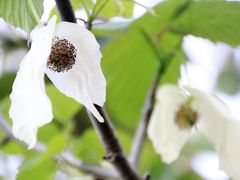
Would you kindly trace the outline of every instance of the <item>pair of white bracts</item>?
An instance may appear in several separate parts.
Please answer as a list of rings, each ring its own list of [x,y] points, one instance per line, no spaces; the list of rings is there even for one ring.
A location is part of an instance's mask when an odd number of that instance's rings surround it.
[[[63,22],[56,25],[56,19],[54,16],[49,22],[47,26],[34,29],[31,34],[32,43],[31,48],[22,61],[14,83],[12,92],[10,96],[11,100],[11,105],[9,114],[13,121],[13,132],[14,136],[28,144],[29,148],[33,148],[37,141],[37,129],[53,119],[52,108],[51,103],[45,91],[44,77],[45,73],[53,83],[63,94],[74,99],[85,106],[102,123],[103,119],[94,106],[94,104],[103,106],[106,95],[106,82],[100,66],[101,56],[100,47],[92,33],[79,25],[73,23]],[[198,130],[209,138],[213,143],[220,157],[221,168],[227,172],[232,177],[236,179],[240,179],[240,171],[238,170],[240,159],[240,144],[238,140],[240,136],[240,124],[232,118],[224,105],[214,96],[189,87],[182,88],[172,85],[164,85],[157,91],[157,99],[148,129],[148,135],[152,142],[155,149],[162,157],[163,161],[170,163],[176,159],[185,143],[194,130]],[[53,44],[56,39],[64,40],[71,44],[76,50],[76,54],[75,61],[71,68],[62,72],[57,72],[47,67]],[[194,99],[189,105],[198,115],[198,121],[190,128],[180,128],[176,123],[175,119],[176,113],[183,104],[184,106],[190,95]]]

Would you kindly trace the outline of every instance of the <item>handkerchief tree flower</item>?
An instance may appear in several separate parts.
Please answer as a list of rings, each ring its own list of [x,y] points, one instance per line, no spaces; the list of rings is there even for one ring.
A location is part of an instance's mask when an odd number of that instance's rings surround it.
[[[82,104],[101,122],[104,120],[94,106],[94,104],[101,106],[105,103],[106,89],[106,82],[100,66],[100,61],[102,56],[100,51],[100,47],[92,33],[86,29],[75,23],[63,22],[55,25],[56,18],[54,16],[45,27],[36,27],[31,33],[32,46],[22,61],[12,88],[12,92],[10,96],[11,101],[11,105],[9,114],[13,122],[13,132],[14,136],[28,144],[29,148],[33,148],[37,140],[37,132],[38,128],[51,121],[53,118],[51,103],[45,92],[44,75],[45,73],[56,87],[57,87],[60,92]]]
[[[162,85],[157,92],[156,103],[150,121],[148,128],[148,136],[152,142],[154,148],[157,153],[161,155],[163,162],[170,163],[177,159],[185,143],[194,131],[198,131],[206,136],[213,144],[219,155],[220,161],[220,168],[226,171],[233,179],[240,179],[240,174],[238,169],[240,160],[239,150],[240,148],[240,141],[238,141],[238,137],[240,137],[240,123],[233,119],[228,111],[226,106],[215,96],[190,87],[178,87],[174,85]]]

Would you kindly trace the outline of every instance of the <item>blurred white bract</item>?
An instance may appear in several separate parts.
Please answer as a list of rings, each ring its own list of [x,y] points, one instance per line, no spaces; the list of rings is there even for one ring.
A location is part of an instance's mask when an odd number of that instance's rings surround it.
[[[191,134],[195,130],[197,130],[205,135],[214,145],[219,155],[220,161],[220,168],[227,172],[229,176],[235,179],[240,179],[240,172],[238,168],[240,164],[240,142],[238,139],[240,136],[240,123],[233,118],[229,112],[227,107],[215,96],[189,87],[178,87],[174,85],[164,85],[159,88],[153,113],[151,117],[148,129],[148,135],[152,142],[156,152],[161,155],[163,162],[170,163],[177,159],[181,150]]]
[[[0,179],[7,180],[15,180],[18,172],[18,168],[20,165],[23,159],[17,156],[9,156],[11,155],[0,154]]]

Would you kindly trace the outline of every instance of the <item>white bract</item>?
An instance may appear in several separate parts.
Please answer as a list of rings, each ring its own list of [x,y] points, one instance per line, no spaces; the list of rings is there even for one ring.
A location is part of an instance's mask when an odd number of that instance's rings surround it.
[[[1,153],[0,154],[0,179],[3,180],[16,180],[16,176],[18,172],[18,169],[21,164],[23,160],[21,157],[17,156],[9,155]]]
[[[58,89],[65,95],[74,99],[78,102],[83,104],[102,123],[103,119],[94,106],[94,104],[101,106],[104,105],[106,93],[106,82],[103,74],[101,70],[100,61],[102,56],[100,51],[100,47],[92,33],[86,29],[74,23],[62,22],[56,25],[55,24],[56,18],[54,17],[49,22],[47,26],[39,28],[35,28],[31,33],[32,44],[31,48],[22,61],[20,67],[13,85],[12,92],[10,96],[11,101],[11,105],[9,113],[13,123],[13,133],[15,137],[25,142],[32,148],[36,144],[37,138],[36,138],[38,128],[51,121],[53,117],[51,103],[45,92],[44,76],[45,72],[49,78]]]
[[[164,85],[157,92],[156,102],[153,113],[151,117],[148,129],[148,135],[152,142],[156,152],[161,155],[163,162],[170,163],[177,159],[184,145],[193,131],[197,130],[211,140],[219,155],[220,161],[220,168],[227,172],[233,179],[240,179],[240,173],[239,169],[240,165],[240,143],[239,139],[240,135],[240,123],[232,118],[227,108],[216,96],[188,87],[180,88],[174,85]]]

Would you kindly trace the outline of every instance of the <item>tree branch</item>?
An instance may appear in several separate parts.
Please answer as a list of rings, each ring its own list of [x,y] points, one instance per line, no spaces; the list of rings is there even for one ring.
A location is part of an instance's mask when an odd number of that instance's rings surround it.
[[[113,169],[100,167],[98,166],[86,164],[81,161],[75,157],[69,152],[64,152],[59,155],[54,157],[55,160],[65,163],[71,166],[80,170],[82,170],[89,173],[94,175],[98,177],[105,178],[110,178],[119,179],[119,176],[118,176],[116,171]]]
[[[62,21],[64,21],[76,23],[76,20],[74,12],[71,4],[69,0],[55,0],[58,11],[60,15]]]
[[[105,159],[112,163],[120,175],[122,179],[129,180],[137,180],[141,179],[136,173],[128,161],[116,136],[108,118],[104,110],[100,107],[96,105],[95,106],[104,119],[104,123],[100,123],[89,111],[88,113],[92,123],[98,134],[106,150],[107,154],[104,158]]]
[[[160,75],[158,73],[154,78],[145,101],[144,107],[142,113],[141,119],[139,123],[138,127],[136,131],[130,153],[129,160],[132,165],[132,166],[136,168],[138,163],[139,159],[142,149],[145,139],[147,126],[148,126],[151,115],[154,107],[154,103],[157,86],[160,79]]]
[[[115,168],[123,180],[139,180],[141,179],[137,174],[133,168],[131,166],[123,152],[123,150],[116,136],[112,127],[104,110],[99,106],[95,105],[95,106],[104,119],[104,123],[99,123],[97,119],[90,113],[89,112],[89,116],[94,127],[98,133],[100,139],[104,145],[104,146],[106,150],[107,154],[105,157],[105,159],[112,163],[112,164]],[[76,22],[76,17],[75,19],[74,13],[69,0],[55,0],[58,8],[59,13],[61,16],[62,20],[68,21],[71,22]],[[89,30],[91,29],[91,25],[88,25]],[[70,17],[68,16],[71,15]]]

